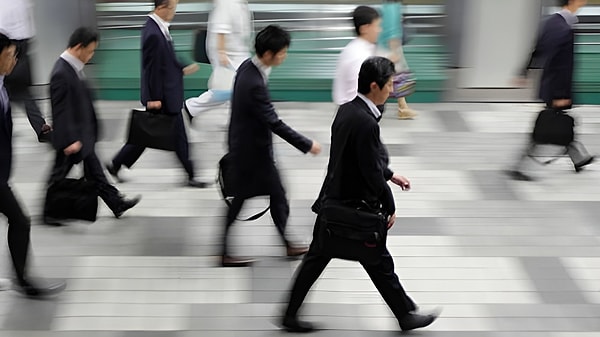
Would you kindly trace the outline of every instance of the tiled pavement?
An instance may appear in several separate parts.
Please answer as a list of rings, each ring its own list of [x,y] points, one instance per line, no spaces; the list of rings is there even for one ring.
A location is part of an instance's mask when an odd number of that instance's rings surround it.
[[[389,147],[393,169],[412,179],[413,190],[408,192],[395,191],[399,217],[389,239],[390,250],[395,257],[396,270],[409,293],[422,308],[445,307],[441,317],[432,327],[414,333],[419,336],[468,337],[600,337],[600,213],[599,164],[592,165],[585,171],[575,175],[565,157],[548,166],[531,166],[537,182],[508,181],[502,173],[521,149],[539,106],[534,104],[414,104],[421,113],[415,121],[399,121],[389,112],[382,121],[382,137]],[[123,174],[129,181],[117,185],[125,194],[143,194],[142,202],[117,221],[102,203],[99,220],[92,224],[76,222],[61,228],[39,226],[44,182],[54,155],[47,146],[36,143],[23,112],[15,110],[15,158],[13,185],[35,222],[32,228],[32,273],[42,276],[68,279],[68,289],[56,299],[44,301],[27,300],[8,290],[0,292],[0,337],[44,336],[95,337],[282,336],[275,324],[298,261],[283,258],[284,249],[268,216],[250,223],[236,223],[231,240],[236,254],[258,257],[259,262],[251,268],[232,269],[216,268],[217,245],[223,222],[224,205],[215,187],[203,190],[181,187],[185,175],[173,154],[148,149],[134,169]],[[333,261],[312,290],[303,311],[308,320],[318,322],[323,329],[312,336],[397,336],[398,326],[363,270],[356,263]],[[325,155],[303,155],[277,138],[276,153],[291,203],[290,238],[308,243],[314,219],[309,207],[320,186],[326,164],[333,104],[277,103],[280,116],[293,127],[324,144]],[[213,180],[217,162],[224,150],[226,110],[222,109],[196,119],[189,134],[199,177]],[[109,160],[124,140],[129,108],[138,106],[135,102],[102,102],[97,104],[104,137],[96,146],[102,160]],[[600,152],[600,107],[577,107],[573,113],[581,122],[578,132],[591,152]],[[243,212],[261,209],[266,202],[257,198]],[[3,275],[9,279],[12,274],[4,248]]]

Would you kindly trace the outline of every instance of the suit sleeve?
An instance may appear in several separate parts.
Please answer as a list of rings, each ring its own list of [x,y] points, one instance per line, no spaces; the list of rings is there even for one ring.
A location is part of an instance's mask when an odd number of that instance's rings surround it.
[[[148,101],[164,101],[164,96],[163,84],[164,78],[161,69],[164,62],[164,51],[160,43],[159,38],[163,38],[155,34],[150,34],[143,44],[142,51],[144,60],[143,61],[145,65],[144,70],[146,73],[147,84],[149,95]],[[145,104],[148,102],[142,102]]]
[[[62,74],[56,74],[51,77],[50,86],[51,104],[52,108],[54,145],[58,150],[62,150],[74,143],[82,138],[79,132],[75,115],[78,111],[73,111],[73,107],[70,103],[74,100],[71,96],[73,91],[69,89],[69,82]]]
[[[365,179],[367,185],[374,189],[375,194],[379,196],[379,199],[387,213],[392,215],[395,211],[395,205],[392,193],[384,175],[386,171],[384,165],[381,155],[381,145],[379,128],[377,124],[370,124],[358,129],[356,143],[361,145],[357,147],[357,158],[360,158],[358,165],[361,174]]]
[[[252,110],[262,122],[268,125],[272,132],[276,134],[293,146],[304,153],[307,153],[312,148],[312,140],[311,140],[295,131],[281,120],[279,118],[271,102],[267,89],[264,85],[258,85],[251,89],[253,91],[251,96],[255,99],[255,106]]]

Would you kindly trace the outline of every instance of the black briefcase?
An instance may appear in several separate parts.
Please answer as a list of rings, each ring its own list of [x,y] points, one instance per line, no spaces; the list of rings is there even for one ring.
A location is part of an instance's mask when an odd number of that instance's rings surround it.
[[[48,217],[56,219],[77,219],[91,221],[96,221],[98,202],[98,194],[95,184],[84,179],[85,178],[77,179],[66,178],[50,184],[47,191],[44,208],[44,217]]]
[[[126,143],[145,147],[170,151],[175,151],[176,131],[177,115],[166,114],[162,113],[158,110],[144,110],[132,109],[129,124],[128,139]]]
[[[567,146],[574,140],[574,127],[575,123],[573,117],[561,110],[557,109],[545,109],[539,113],[535,123],[532,137],[535,143],[540,144],[549,144]]]
[[[361,201],[337,201],[327,200],[322,205],[319,212],[319,238],[318,243],[321,254],[328,257],[357,261],[368,264],[377,264],[386,248],[387,230],[387,217],[380,209],[376,209]]]
[[[231,154],[227,153],[219,160],[216,180],[218,185],[219,185],[222,197],[229,208],[231,204],[234,198],[235,192],[236,179]],[[250,221],[258,219],[266,213],[271,208],[268,205],[265,209],[246,218],[236,218],[240,221]],[[253,195],[247,195],[244,197],[248,198],[260,195],[268,195],[267,191],[262,192],[264,193],[259,192]]]

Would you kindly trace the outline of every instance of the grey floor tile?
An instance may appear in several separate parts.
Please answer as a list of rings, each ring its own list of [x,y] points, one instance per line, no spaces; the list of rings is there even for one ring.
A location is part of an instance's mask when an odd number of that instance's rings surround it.
[[[13,330],[33,330],[44,331],[50,329],[56,308],[56,302],[52,300],[45,301],[33,300],[18,297],[12,299],[9,305],[11,309],[6,316],[2,325],[2,329]]]
[[[481,170],[475,170],[470,172],[478,187],[483,199],[486,200],[518,200],[519,197],[512,188],[510,184],[507,184],[507,177],[503,171]]]
[[[532,282],[536,287],[541,298],[547,303],[582,304],[589,303],[581,291],[575,282],[570,278],[568,273],[558,258],[550,257],[521,257],[520,260],[524,268]]]
[[[444,127],[446,132],[467,132],[471,131],[467,123],[458,111],[435,111],[436,115],[440,118]]]

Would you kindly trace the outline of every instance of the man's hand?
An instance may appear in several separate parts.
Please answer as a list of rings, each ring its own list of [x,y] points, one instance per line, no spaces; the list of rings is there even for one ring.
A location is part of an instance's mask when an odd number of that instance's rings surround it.
[[[218,53],[219,64],[225,67],[229,67],[231,63],[231,61],[224,50],[220,50]]]
[[[410,187],[410,182],[406,177],[398,175],[399,174],[394,174],[391,179],[392,182],[397,185],[401,187],[403,191],[407,191],[410,190],[411,186]]]
[[[571,99],[556,99],[552,101],[552,106],[556,108],[561,108],[570,107],[572,103]]]
[[[183,74],[186,75],[190,75],[196,72],[200,69],[199,65],[195,63],[193,63],[183,68]]]
[[[390,229],[394,224],[396,219],[396,215],[395,213],[393,214],[392,215],[388,217],[387,229]]]
[[[160,101],[148,101],[146,107],[151,110],[160,110],[162,107],[162,102]]]
[[[311,148],[309,152],[314,155],[318,155],[321,151],[321,146],[318,142],[313,140]]]
[[[81,150],[82,144],[80,141],[76,141],[67,147],[63,150],[64,154],[68,156],[79,152]]]

